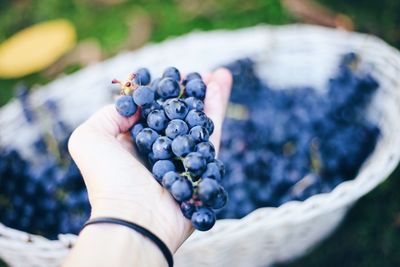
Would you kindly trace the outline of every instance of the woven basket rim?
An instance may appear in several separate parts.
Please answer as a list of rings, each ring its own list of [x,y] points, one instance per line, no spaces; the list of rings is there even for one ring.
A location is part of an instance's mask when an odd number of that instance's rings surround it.
[[[323,206],[324,212],[329,212],[350,203],[349,199],[355,201],[375,187],[389,176],[395,168],[400,160],[400,152],[396,158],[392,159],[392,164],[386,167],[385,171],[380,175],[380,179],[376,179],[364,187],[360,187],[362,181],[366,180],[370,175],[364,172],[362,167],[358,174],[354,179],[343,182],[334,188],[331,192],[313,195],[304,201],[289,201],[278,207],[270,207],[258,208],[241,219],[223,219],[218,221],[214,228],[210,231],[206,240],[200,235],[192,235],[191,239],[195,239],[199,246],[204,243],[212,242],[213,239],[218,238],[219,234],[228,231],[246,231],[243,226],[250,221],[262,223],[264,227],[273,227],[277,224],[281,224],[288,223],[292,224],[303,220],[307,220],[307,217],[294,218],[290,216],[294,211],[299,212],[311,209],[318,203],[318,206]],[[366,34],[354,32],[350,32],[313,25],[301,24],[284,25],[272,26],[263,24],[256,26],[233,30],[226,30],[222,29],[204,32],[202,31],[194,31],[185,35],[168,39],[161,43],[170,42],[178,42],[186,39],[192,36],[201,35],[207,36],[211,33],[214,34],[231,32],[232,33],[252,31],[271,35],[287,31],[292,31],[311,32],[316,35],[336,36],[339,38],[346,36],[353,38],[365,39],[366,45],[378,46],[384,48],[391,53],[395,61],[400,62],[400,52],[386,43],[378,37]],[[55,241],[60,241],[65,244],[74,240],[75,236],[71,234],[60,234],[58,240],[48,240],[41,236],[27,233],[7,227],[0,223],[0,239],[14,238],[18,234],[25,243],[28,236],[32,243],[41,243],[45,240],[51,242],[49,247],[54,246]],[[345,194],[349,195],[351,191],[351,196],[343,201],[335,201],[333,204],[330,199],[340,199],[340,195]],[[61,79],[68,79],[68,75],[41,87],[46,88],[56,83]],[[141,51],[160,44],[149,44],[137,51]],[[5,112],[3,106],[0,110],[0,119]],[[83,72],[85,68],[71,75],[76,75]],[[12,230],[12,235],[5,234],[8,230]],[[125,52],[116,56],[117,57],[124,56]]]

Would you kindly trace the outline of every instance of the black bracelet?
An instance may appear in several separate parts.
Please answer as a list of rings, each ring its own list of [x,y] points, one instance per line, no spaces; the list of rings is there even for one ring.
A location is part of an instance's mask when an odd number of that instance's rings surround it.
[[[108,217],[102,217],[98,218],[95,218],[88,221],[83,225],[82,229],[89,225],[94,224],[108,223],[120,225],[125,226],[134,230],[140,233],[151,240],[161,251],[164,256],[165,257],[169,267],[173,267],[173,258],[172,254],[168,248],[164,243],[164,242],[151,232],[143,227],[131,222],[120,219]]]

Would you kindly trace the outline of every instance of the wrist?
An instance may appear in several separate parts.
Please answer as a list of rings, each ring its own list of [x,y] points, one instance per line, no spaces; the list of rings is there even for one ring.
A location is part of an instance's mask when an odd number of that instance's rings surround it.
[[[92,206],[91,219],[102,217],[113,217],[135,223],[147,229],[164,242],[172,253],[175,252],[185,238],[185,236],[178,236],[184,233],[176,233],[175,229],[168,224],[162,217],[161,214],[152,208],[136,202],[128,200],[100,199],[96,199]]]
[[[94,225],[89,225],[82,230],[79,236],[78,241],[66,263],[66,266],[77,266],[76,262],[78,257],[80,266],[95,266],[99,267],[104,266],[147,266],[152,267],[167,266],[165,258],[160,250],[149,240],[139,233],[123,226],[112,224],[96,224]],[[87,256],[81,258],[80,253]]]

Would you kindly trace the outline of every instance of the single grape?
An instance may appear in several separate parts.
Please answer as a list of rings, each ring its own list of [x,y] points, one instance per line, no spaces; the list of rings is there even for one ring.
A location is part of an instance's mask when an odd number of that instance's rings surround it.
[[[189,97],[195,97],[199,99],[204,100],[206,93],[206,88],[207,88],[204,82],[200,79],[194,79],[187,82],[185,89],[185,95]]]
[[[189,129],[187,125],[183,120],[175,119],[169,122],[165,131],[166,136],[172,139],[172,140],[178,136],[187,134]]]
[[[155,141],[158,137],[159,136],[157,132],[150,128],[145,128],[141,131],[140,131],[136,137],[136,144],[139,150],[140,151],[144,153],[150,152],[152,150],[152,146]]]
[[[164,78],[158,83],[157,94],[163,99],[167,99],[175,97],[178,97],[180,93],[180,87],[178,83],[178,82],[170,78]]]
[[[202,142],[198,144],[197,144],[195,148],[195,151],[198,152],[203,155],[207,162],[210,162],[214,160],[215,154],[215,149],[211,142]]]
[[[136,71],[136,73],[135,82],[140,85],[147,85],[149,84],[151,80],[151,76],[149,70],[146,68],[141,68]]]
[[[190,220],[191,219],[193,214],[196,210],[196,209],[195,205],[189,202],[182,202],[180,206],[180,208],[184,216],[185,217]]]
[[[197,79],[201,80],[202,78],[200,74],[196,72],[191,72],[193,73],[189,73],[185,78],[182,83],[184,85],[186,85],[189,81]]]
[[[198,195],[199,199],[203,202],[203,204],[209,207],[210,207],[214,206],[217,196],[221,187],[216,180],[207,178],[201,180],[198,186]]]
[[[168,171],[162,178],[162,183],[163,187],[170,191],[172,184],[180,178],[181,176],[180,174],[174,171]]]
[[[206,231],[210,229],[214,226],[216,220],[214,212],[211,209],[203,207],[199,207],[197,211],[193,213],[191,220],[193,225],[195,229],[202,231]]]
[[[197,143],[203,142],[207,142],[209,139],[209,135],[208,131],[205,127],[199,126],[195,126],[189,131],[189,135],[193,137],[194,141]]]
[[[116,109],[121,116],[128,117],[132,116],[135,112],[136,112],[137,108],[136,104],[134,102],[132,97],[128,95],[121,95],[123,96],[119,96],[117,100],[115,105],[116,107]]]
[[[152,146],[152,150],[155,159],[168,159],[172,157],[171,143],[172,143],[171,139],[165,136],[159,136],[155,141]]]
[[[200,126],[207,127],[208,119],[205,113],[201,111],[194,110],[190,110],[187,115],[185,119],[190,129],[191,128],[196,126]]]
[[[152,103],[153,103],[155,96],[154,91],[152,91],[150,87],[144,86],[139,86],[133,93],[133,98],[136,104],[140,106],[148,105]]]
[[[228,196],[225,190],[222,186],[220,186],[217,196],[216,195],[215,200],[211,208],[215,209],[219,209],[223,208],[226,204],[228,200]],[[261,189],[259,188],[259,190],[263,190]]]
[[[207,165],[205,158],[200,153],[196,152],[191,152],[184,157],[183,164],[184,166],[186,171],[190,172],[194,177],[199,177],[203,173],[206,168],[206,163]]]
[[[177,157],[181,157],[185,156],[191,152],[194,151],[195,143],[192,137],[188,135],[180,135],[182,136],[177,136],[172,142],[171,147],[173,152]]]
[[[177,82],[179,82],[181,79],[180,73],[178,69],[174,67],[169,67],[165,69],[162,76],[164,78],[169,77],[167,78],[171,78]]]
[[[199,99],[198,99],[194,97],[188,97],[184,99],[185,102],[191,111],[193,109],[200,111],[203,111],[204,109],[204,102]]]
[[[131,138],[134,140],[136,140],[136,138],[140,131],[144,129],[145,125],[144,127],[143,123],[136,123],[130,130]]]
[[[202,175],[203,180],[205,178],[207,178],[214,179],[219,182],[222,180],[223,176],[220,168],[216,162],[215,161],[213,162],[208,163],[206,169]]]
[[[150,112],[147,118],[147,123],[149,127],[157,131],[161,131],[165,129],[168,123],[168,120],[163,110],[155,110],[151,112]]]
[[[159,160],[153,165],[152,169],[152,172],[154,176],[158,182],[161,182],[164,175],[167,173],[171,171],[173,172],[176,170],[175,166],[173,162],[169,160]]]
[[[176,200],[180,202],[188,200],[192,197],[193,193],[193,188],[192,184],[186,177],[182,176],[181,176],[174,182],[173,182],[170,188],[170,192]]]
[[[186,103],[182,100],[175,98],[173,99],[169,99],[164,103],[163,107],[167,117],[172,120],[175,119],[184,119],[189,111],[189,110]]]

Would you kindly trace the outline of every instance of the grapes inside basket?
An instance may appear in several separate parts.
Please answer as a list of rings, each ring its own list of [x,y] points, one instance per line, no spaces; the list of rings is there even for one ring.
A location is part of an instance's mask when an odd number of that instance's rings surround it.
[[[363,163],[373,150],[380,133],[379,128],[366,119],[366,111],[379,84],[363,66],[358,56],[352,52],[343,56],[336,71],[326,84],[326,90],[322,92],[309,88],[273,88],[259,78],[255,69],[255,63],[249,59],[237,60],[226,66],[232,72],[234,80],[230,104],[223,127],[221,148],[219,158],[225,163],[226,173],[222,183],[228,194],[229,200],[226,206],[217,212],[217,218],[240,218],[260,207],[275,207],[292,200],[304,200],[315,194],[329,192],[342,181],[354,178]],[[31,145],[37,156],[28,160],[11,145],[0,147],[0,222],[13,228],[55,239],[59,233],[77,233],[89,216],[90,208],[84,183],[77,167],[72,160],[67,151],[68,138],[73,129],[60,120],[57,103],[49,101],[39,109],[31,109],[29,91],[23,87],[16,92],[27,123],[41,131],[39,138]]]

